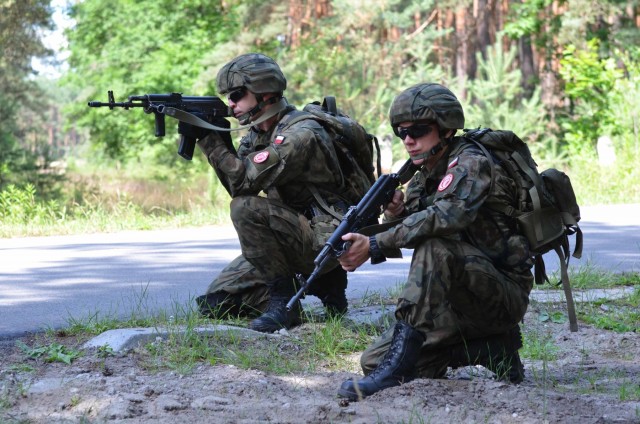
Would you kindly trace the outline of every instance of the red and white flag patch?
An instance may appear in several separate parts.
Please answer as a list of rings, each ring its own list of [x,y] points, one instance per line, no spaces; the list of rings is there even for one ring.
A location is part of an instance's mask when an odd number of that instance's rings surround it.
[[[449,187],[452,182],[454,178],[453,174],[446,174],[444,178],[441,181],[438,187],[438,191],[441,192],[445,190]]]
[[[456,157],[449,163],[447,169],[449,169],[457,165],[459,160],[459,157]]]
[[[261,151],[254,156],[253,161],[254,163],[259,164],[264,162],[268,159],[269,155],[269,152],[267,151]]]
[[[278,135],[274,140],[274,144],[279,145],[283,143],[285,139],[285,136],[281,135]]]

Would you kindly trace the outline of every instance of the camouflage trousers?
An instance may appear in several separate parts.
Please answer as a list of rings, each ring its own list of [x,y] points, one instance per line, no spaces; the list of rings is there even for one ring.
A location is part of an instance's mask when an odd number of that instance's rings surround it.
[[[420,358],[416,364],[418,375],[427,378],[440,377],[446,369],[449,358],[448,347],[466,340],[504,333],[522,320],[528,306],[528,298],[534,280],[530,271],[523,273],[507,273],[497,269],[486,255],[468,243],[442,238],[432,238],[419,245],[414,252],[407,282],[397,304],[395,313],[396,319],[405,321],[425,335]],[[362,354],[361,365],[365,374],[370,373],[382,360],[391,343],[394,330],[393,326],[384,333]]]
[[[242,254],[227,265],[208,287],[207,293],[224,292],[241,296],[243,304],[262,311],[269,299],[268,283],[278,278],[289,277],[293,278],[296,273],[309,274],[313,271],[315,258],[324,244],[339,222],[331,216],[319,216],[311,220],[279,201],[263,197],[253,196],[240,196],[232,200],[230,209],[232,222],[239,236]],[[336,260],[326,268],[327,272],[337,266]]]

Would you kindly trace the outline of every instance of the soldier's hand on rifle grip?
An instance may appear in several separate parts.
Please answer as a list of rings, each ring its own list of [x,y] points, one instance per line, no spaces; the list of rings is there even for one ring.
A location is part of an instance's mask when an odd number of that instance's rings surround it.
[[[200,140],[204,138],[213,131],[203,128],[181,121],[180,121],[178,125],[178,133],[189,139]],[[197,114],[193,114],[202,119],[205,117]]]
[[[222,131],[213,131],[222,139],[224,143],[231,151],[235,153],[235,148],[233,145],[230,132]],[[224,128],[230,128],[231,124],[227,119],[220,117],[214,118],[212,124],[219,127]]]
[[[353,271],[369,259],[369,237],[356,233],[348,233],[343,236],[342,240],[349,242],[350,245],[337,259],[344,270],[349,271]]]
[[[390,203],[386,207],[384,213],[387,218],[393,218],[401,216],[403,214],[405,206],[404,205],[404,193],[400,190],[396,190]]]

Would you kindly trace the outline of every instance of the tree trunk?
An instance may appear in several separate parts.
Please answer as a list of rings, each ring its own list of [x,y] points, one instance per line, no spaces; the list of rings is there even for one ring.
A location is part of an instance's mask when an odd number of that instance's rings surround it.
[[[470,52],[469,43],[469,33],[467,25],[467,9],[464,7],[459,7],[455,13],[455,41],[454,45],[455,51],[455,74],[459,84],[458,93],[462,98],[466,98],[466,82],[469,76],[469,56]]]
[[[518,41],[518,50],[520,67],[522,75],[522,80],[521,84],[523,88],[525,97],[529,98],[535,89],[537,78],[532,46],[530,36],[523,36]]]

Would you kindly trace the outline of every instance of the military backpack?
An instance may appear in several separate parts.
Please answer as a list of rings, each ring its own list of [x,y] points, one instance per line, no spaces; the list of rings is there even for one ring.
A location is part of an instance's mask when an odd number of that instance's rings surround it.
[[[516,219],[520,230],[528,239],[535,266],[535,280],[538,285],[549,281],[546,273],[543,255],[552,250],[559,256],[561,279],[566,298],[571,331],[577,331],[577,322],[568,273],[569,256],[580,258],[582,254],[582,232],[578,224],[581,217],[575,194],[569,178],[564,172],[551,168],[539,173],[535,162],[526,143],[511,131],[484,129],[465,130],[464,137],[476,144],[487,157],[500,164],[515,182],[518,190],[516,207],[502,203],[493,203],[486,205]],[[576,235],[573,254],[570,254],[569,236]],[[494,178],[494,170],[492,166],[492,185]]]
[[[281,121],[280,126],[274,133],[275,138],[281,131],[295,123],[307,119],[313,119],[320,123],[331,136],[345,185],[352,198],[348,200],[355,204],[369,189],[376,180],[376,175],[381,176],[381,165],[380,150],[377,138],[373,135],[367,132],[363,126],[337,108],[335,97],[331,96],[326,96],[321,103],[317,101],[306,105],[301,111],[294,111],[286,118]],[[321,207],[331,214],[340,219],[330,207],[329,209],[315,187],[309,186],[311,191]],[[374,148],[376,155],[376,165],[374,168]]]

